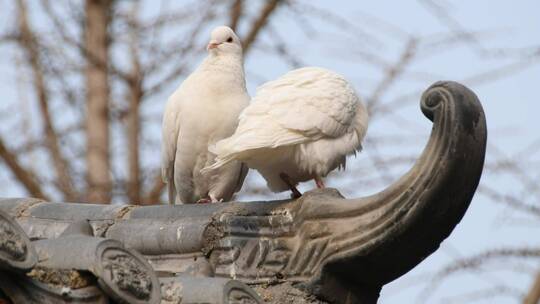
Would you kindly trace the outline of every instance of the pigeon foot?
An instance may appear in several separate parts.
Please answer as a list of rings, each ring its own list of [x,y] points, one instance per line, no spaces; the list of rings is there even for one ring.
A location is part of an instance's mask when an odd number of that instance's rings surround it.
[[[215,197],[211,195],[209,195],[209,196],[211,203],[219,203],[223,202],[223,198],[219,199],[219,200]]]
[[[196,203],[197,204],[201,204],[212,203],[212,200],[209,198],[203,198],[199,199]]]
[[[326,188],[325,187],[325,185],[321,177],[318,176],[314,178],[317,188],[322,189]]]
[[[294,185],[291,181],[289,176],[285,173],[280,173],[280,177],[287,185],[292,192],[291,194],[291,198],[295,199],[301,197],[302,195],[302,194]]]

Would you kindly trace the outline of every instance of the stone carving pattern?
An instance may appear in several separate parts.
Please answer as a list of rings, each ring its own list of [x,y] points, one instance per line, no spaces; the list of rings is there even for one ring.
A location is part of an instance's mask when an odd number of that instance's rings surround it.
[[[134,258],[125,254],[108,254],[104,263],[104,268],[108,271],[112,281],[114,283],[122,290],[131,294],[136,298],[145,300],[150,298],[152,287],[152,283],[149,276],[144,269],[141,268]]]
[[[258,301],[253,298],[250,294],[241,289],[235,288],[234,288],[229,291],[228,296],[228,304],[258,304]]]
[[[24,241],[20,235],[15,231],[12,228],[7,222],[0,221],[0,233],[1,237],[0,242],[0,254],[4,253],[9,256],[12,260],[20,261],[24,260],[27,253],[26,245]]]
[[[422,97],[421,108],[425,115],[435,123],[426,149],[409,172],[384,191],[366,198],[345,200],[334,190],[314,191],[312,199],[306,199],[309,193],[295,202],[268,203],[252,208],[246,207],[246,212],[226,212],[216,219],[218,230],[223,234],[211,252],[211,259],[215,266],[216,275],[237,278],[245,282],[256,283],[275,281],[307,281],[319,274],[324,265],[343,258],[367,254],[394,233],[398,234],[405,222],[410,221],[415,209],[422,209],[433,197],[432,188],[440,187],[443,182],[442,172],[449,173],[448,166],[464,166],[451,163],[460,158],[455,153],[458,147],[462,146],[478,134],[486,131],[480,105],[473,93],[460,86],[459,94],[452,93],[445,82],[430,88]],[[483,160],[482,143],[485,150],[485,133],[478,139],[479,151],[463,161],[473,161]],[[456,214],[466,211],[468,200],[464,204],[453,207]],[[422,172],[441,172],[441,174],[419,174]],[[470,99],[463,98],[463,93],[471,94]],[[470,187],[473,194],[476,184],[471,183]],[[478,173],[482,172],[480,163]],[[447,84],[451,87],[457,84]]]

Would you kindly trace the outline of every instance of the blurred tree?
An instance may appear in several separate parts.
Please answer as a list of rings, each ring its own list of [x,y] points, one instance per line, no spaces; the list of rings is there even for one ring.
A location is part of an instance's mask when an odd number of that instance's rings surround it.
[[[97,202],[108,202],[111,198],[112,183],[110,175],[109,142],[109,78],[108,74],[109,50],[109,27],[113,0],[85,0],[84,45],[86,64],[85,74],[86,82],[86,134],[87,142],[86,146],[87,176],[88,187],[86,196],[88,201]]]
[[[215,11],[224,5],[211,1],[192,3],[175,12],[161,11],[145,20],[141,19],[140,1],[124,2],[109,0],[88,0],[81,4],[66,2],[53,4],[48,0],[32,3],[32,8],[41,11],[31,17],[25,0],[16,0],[17,25],[4,36],[4,42],[14,42],[25,54],[24,64],[31,70],[33,80],[31,89],[37,95],[43,138],[27,139],[24,154],[40,151],[49,156],[54,176],[45,176],[22,164],[21,157],[0,136],[0,156],[17,179],[30,195],[42,198],[55,197],[62,200],[107,203],[114,197],[127,197],[131,203],[158,203],[164,186],[159,177],[159,168],[141,168],[140,152],[142,143],[141,105],[187,73],[192,54],[201,53],[196,48],[199,38],[216,18]],[[281,1],[273,0],[261,4],[259,10],[254,13],[244,40],[244,48],[246,54]],[[232,27],[236,25],[243,16],[242,1],[235,1],[230,9]],[[120,164],[113,164],[119,156],[110,140],[116,140],[126,147],[121,151],[127,170],[120,170]],[[168,31],[185,30],[185,39],[179,42],[161,39]],[[59,131],[59,121],[75,121],[75,125]],[[45,22],[48,27],[35,30],[31,25],[33,16],[41,26]],[[120,124],[124,130],[125,137],[112,137]],[[166,66],[171,58],[178,59],[176,65]],[[81,149],[79,140],[82,135],[86,148]],[[51,110],[54,104],[65,110]],[[193,12],[198,12],[199,20],[194,19]],[[126,171],[126,176],[116,173]],[[68,108],[77,113],[69,113]]]

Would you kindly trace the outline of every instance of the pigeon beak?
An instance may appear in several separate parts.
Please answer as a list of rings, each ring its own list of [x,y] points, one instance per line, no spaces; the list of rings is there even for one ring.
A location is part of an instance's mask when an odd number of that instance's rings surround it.
[[[207,46],[207,51],[211,49],[214,49],[218,47],[221,43],[219,43],[216,41],[212,40],[212,42],[211,40]]]

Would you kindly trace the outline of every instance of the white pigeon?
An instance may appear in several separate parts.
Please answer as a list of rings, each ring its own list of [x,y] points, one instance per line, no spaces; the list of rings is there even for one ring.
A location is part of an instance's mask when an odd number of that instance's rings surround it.
[[[209,146],[224,138],[231,136],[237,127],[239,114],[248,104],[250,99],[246,88],[243,64],[243,55],[240,40],[231,28],[222,25],[213,30],[207,47],[208,55],[201,64],[180,86],[169,98],[165,108],[162,127],[162,178],[169,188],[169,203],[183,203],[228,201],[234,193],[240,190],[248,168],[239,162],[231,162],[217,170],[206,174],[200,173],[201,169],[214,163],[215,155],[208,151]]]
[[[226,165],[231,162],[238,161],[244,162],[249,167],[257,170],[266,179],[269,189],[275,192],[291,190],[294,198],[301,195],[295,186],[300,182],[314,179],[318,188],[325,187],[322,178],[338,167],[345,168],[346,156],[361,150],[361,143],[367,131],[368,119],[367,110],[348,82],[340,75],[326,69],[315,67],[307,67],[292,71],[273,81],[266,83],[257,89],[256,95],[249,106],[241,114],[238,128],[232,136],[222,140],[210,148],[217,156],[216,162],[202,171],[210,171]]]

